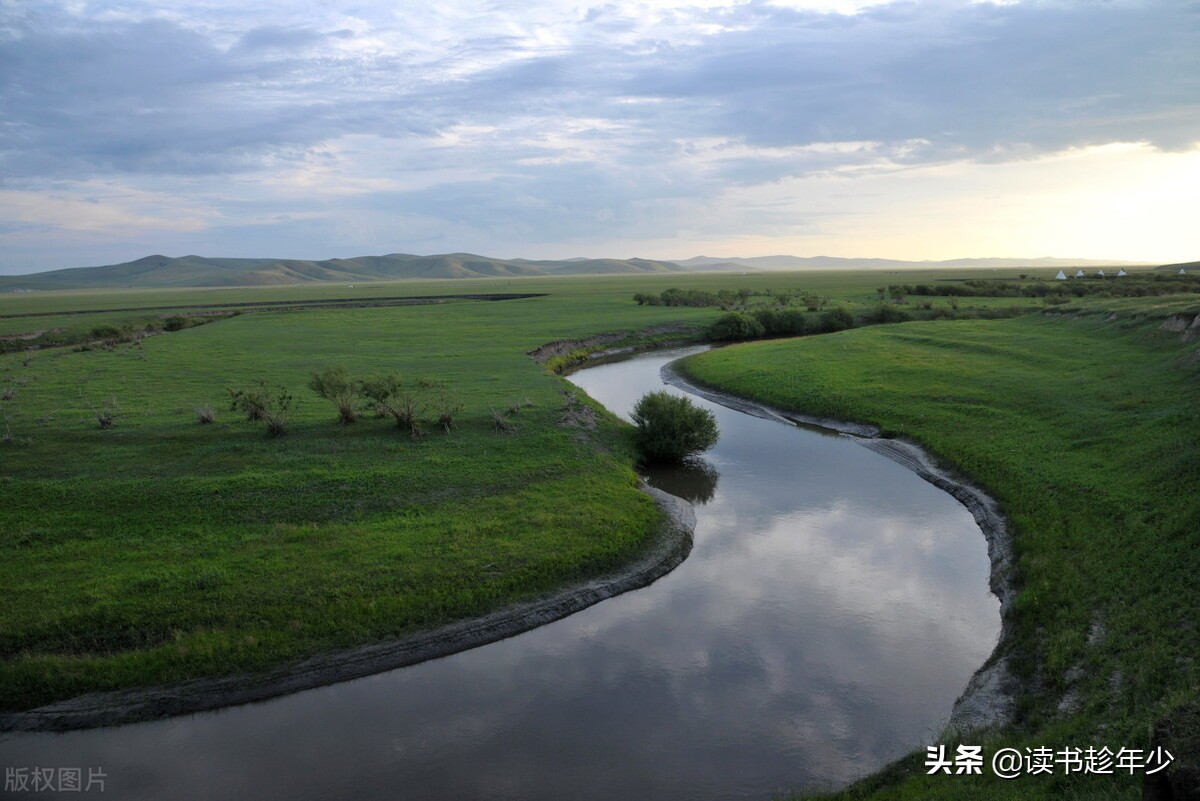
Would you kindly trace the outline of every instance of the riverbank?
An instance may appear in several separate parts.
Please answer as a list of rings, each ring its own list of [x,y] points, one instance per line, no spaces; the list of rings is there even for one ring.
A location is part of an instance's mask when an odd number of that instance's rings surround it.
[[[449,655],[519,634],[566,616],[619,594],[643,587],[680,565],[691,550],[696,517],[688,502],[643,484],[640,488],[654,500],[662,516],[645,553],[627,565],[595,578],[575,583],[538,598],[506,607],[485,615],[383,642],[318,656],[261,673],[191,681],[168,686],[86,695],[23,712],[0,715],[0,731],[59,731],[117,725],[259,701],[369,675]]]
[[[945,465],[994,496],[1011,525],[1017,591],[1005,610],[1010,670],[1018,688],[1010,722],[967,740],[987,747],[1149,747],[1147,732],[1154,722],[1179,715],[1197,700],[1197,636],[1194,615],[1200,599],[1194,580],[1200,546],[1194,523],[1200,516],[1200,422],[1193,401],[1199,381],[1192,346],[1156,324],[1127,319],[1033,317],[1010,320],[913,323],[796,340],[745,344],[693,357],[681,365],[688,379],[783,409],[828,418],[856,420],[921,445]],[[1141,778],[1086,775],[1025,777],[1008,783],[991,776],[946,778],[925,776],[920,753],[834,797],[1031,798],[1060,796],[1065,788],[1083,798],[1133,792]],[[944,743],[963,741],[949,732]]]

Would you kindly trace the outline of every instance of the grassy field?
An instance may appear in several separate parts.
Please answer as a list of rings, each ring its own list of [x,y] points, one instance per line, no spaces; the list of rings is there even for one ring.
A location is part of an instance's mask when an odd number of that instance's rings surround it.
[[[595,432],[559,426],[565,384],[529,359],[525,351],[554,338],[711,317],[710,310],[666,309],[651,315],[625,298],[619,302],[581,292],[561,298],[406,307],[247,314],[105,350],[52,349],[0,357],[0,384],[14,392],[0,409],[0,506],[3,510],[0,573],[0,706],[15,710],[84,692],[257,668],[318,651],[360,643],[488,610],[625,562],[637,553],[658,517],[652,502],[637,490],[624,429],[604,413]],[[338,425],[335,408],[305,388],[310,372],[338,364],[359,375],[390,372],[444,380],[465,406],[453,434],[434,429],[420,442],[370,415],[352,426]],[[226,387],[248,386],[261,379],[288,386],[298,403],[287,435],[275,440],[228,408]],[[493,431],[490,412],[524,400],[532,401],[513,416],[514,434]],[[115,401],[116,425],[102,431],[91,410]],[[206,403],[217,409],[216,423],[200,426],[193,410]]]
[[[0,534],[0,707],[20,709],[86,692],[261,668],[324,650],[363,643],[492,609],[632,559],[657,519],[653,505],[636,488],[625,427],[604,413],[595,432],[559,426],[565,384],[525,354],[550,340],[668,325],[705,325],[721,313],[713,308],[638,307],[632,293],[676,287],[805,288],[857,308],[872,304],[881,274],[844,273],[539,279],[195,290],[30,293],[0,297],[0,314],[56,313],[50,317],[0,319],[0,336],[60,327],[78,344],[0,354],[0,503],[5,521]],[[336,410],[305,387],[311,372],[334,365],[361,376],[395,371],[410,380],[428,377],[444,381],[465,405],[456,430],[414,441],[388,421],[366,418],[351,426],[338,425]],[[465,301],[433,306],[326,309],[250,313],[106,347],[86,343],[97,326],[139,326],[170,315],[170,311],[64,314],[74,310],[323,299],[496,292],[545,292],[545,297],[491,302]],[[260,379],[286,386],[298,402],[286,436],[273,440],[228,407],[226,387],[249,387]],[[515,434],[496,433],[490,415],[525,398],[533,402],[513,417]],[[216,409],[216,423],[198,425],[195,409],[206,404]],[[101,430],[93,411],[115,408],[115,425]]]
[[[1200,374],[1197,347],[1145,318],[1178,311],[1200,312],[1195,295],[1166,301],[1097,300],[1087,316],[1051,319],[1038,314],[1010,320],[915,322],[799,339],[741,344],[688,359],[684,372],[701,383],[805,413],[870,423],[923,444],[939,458],[988,490],[1000,501],[1014,531],[1020,591],[1014,611],[1014,666],[1023,682],[1016,723],[988,745],[1146,748],[1150,723],[1200,700],[1200,638],[1195,619],[1200,597],[1200,408],[1196,403]],[[921,753],[834,798],[952,798],[1131,797],[1141,780],[1057,775],[1004,782],[992,777],[926,777]]]
[[[77,334],[76,345],[0,354],[0,555],[0,707],[14,711],[77,694],[262,668],[480,613],[624,563],[639,553],[658,513],[636,486],[626,427],[600,410],[595,431],[560,426],[566,384],[526,354],[546,341],[663,326],[688,329],[665,336],[696,336],[723,312],[715,308],[638,306],[632,295],[679,288],[804,290],[857,314],[871,312],[889,282],[1015,277],[1018,271],[869,272],[561,278],[101,293],[45,292],[0,297],[0,314],[55,313],[49,317],[0,319],[0,337],[58,327]],[[1148,320],[1196,306],[1193,297],[1090,298],[1055,307],[1086,319],[949,320],[888,326],[722,350],[697,363],[745,393],[827,414],[875,421],[919,439],[1002,497],[1021,533],[1023,669],[1044,685],[1024,702],[1017,737],[1091,737],[1099,720],[1129,738],[1172,702],[1189,697],[1195,630],[1171,636],[1197,598],[1179,577],[1196,544],[1184,525],[1197,517],[1193,370],[1178,367],[1179,343],[1145,330]],[[334,364],[360,376],[390,372],[444,381],[465,405],[456,431],[414,440],[385,419],[338,425],[336,409],[305,387],[311,372]],[[488,292],[545,293],[523,300],[247,313],[104,348],[88,342],[93,327],[152,324],[170,311],[114,311],[194,303],[218,310],[231,303]],[[228,407],[226,389],[261,381],[285,385],[297,399],[287,435],[273,440]],[[1085,710],[1059,719],[1051,711],[1082,658],[1090,672],[1079,683]],[[1029,298],[957,298],[960,312],[1039,305]],[[490,412],[524,400],[511,435],[494,431]],[[115,408],[113,427],[100,429],[94,409]],[[214,407],[217,422],[199,426],[195,408]],[[1106,635],[1091,647],[1086,636],[1098,620]],[[1134,564],[1151,571],[1139,579],[1115,568]]]

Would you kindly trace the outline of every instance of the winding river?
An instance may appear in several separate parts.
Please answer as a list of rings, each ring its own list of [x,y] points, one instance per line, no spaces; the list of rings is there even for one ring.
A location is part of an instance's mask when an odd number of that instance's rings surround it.
[[[125,799],[601,799],[767,799],[775,791],[833,788],[885,764],[935,737],[972,672],[986,660],[999,634],[998,601],[989,593],[986,543],[970,514],[951,497],[890,460],[842,436],[762,419],[697,399],[716,414],[722,437],[703,465],[651,473],[649,483],[694,501],[698,520],[694,550],[682,565],[655,583],[513,638],[422,664],[260,703],[148,723],[63,734],[9,735],[0,744],[0,765],[103,769],[106,797]],[[663,387],[659,369],[684,352],[660,352],[578,371],[571,380],[608,408],[625,416],[641,393]]]

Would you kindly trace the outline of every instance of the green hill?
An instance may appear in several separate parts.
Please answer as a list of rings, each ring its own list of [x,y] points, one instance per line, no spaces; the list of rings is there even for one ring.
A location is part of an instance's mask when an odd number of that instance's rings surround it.
[[[287,259],[213,258],[192,255],[175,258],[161,255],[153,255],[122,264],[58,270],[21,276],[0,276],[0,290],[25,290],[250,286],[324,282],[356,282],[415,278],[444,279],[519,276],[661,273],[684,272],[688,269],[674,263],[641,259],[572,259],[557,261],[508,260],[465,253],[428,255],[394,254],[316,261]]]

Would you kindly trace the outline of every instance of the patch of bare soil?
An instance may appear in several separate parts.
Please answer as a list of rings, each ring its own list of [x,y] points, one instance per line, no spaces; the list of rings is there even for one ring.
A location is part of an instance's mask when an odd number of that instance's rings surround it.
[[[552,341],[527,352],[537,363],[542,364],[555,357],[564,356],[575,350],[596,347],[604,346],[625,338],[626,334],[609,332],[598,334],[583,339],[564,339]]]

